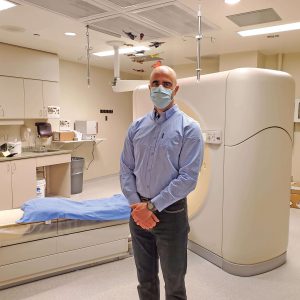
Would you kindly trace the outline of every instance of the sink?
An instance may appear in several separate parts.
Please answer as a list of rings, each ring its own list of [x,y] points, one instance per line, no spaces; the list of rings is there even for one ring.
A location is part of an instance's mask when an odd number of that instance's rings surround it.
[[[31,150],[31,152],[38,153],[54,152],[59,151],[59,149],[42,149],[40,150]]]

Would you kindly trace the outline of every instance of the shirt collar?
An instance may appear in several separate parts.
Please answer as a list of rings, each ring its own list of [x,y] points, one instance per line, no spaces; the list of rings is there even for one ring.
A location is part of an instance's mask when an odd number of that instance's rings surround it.
[[[158,114],[154,108],[152,115],[151,113],[151,115],[153,120],[162,122],[169,119],[173,114],[179,110],[179,108],[177,104],[176,104],[167,110],[168,111],[162,112],[159,116]]]

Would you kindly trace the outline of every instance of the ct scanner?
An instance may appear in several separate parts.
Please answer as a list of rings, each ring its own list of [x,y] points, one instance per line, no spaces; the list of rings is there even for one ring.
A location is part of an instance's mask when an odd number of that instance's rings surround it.
[[[250,276],[271,270],[285,263],[288,240],[289,214],[289,201],[293,132],[294,82],[290,75],[279,71],[251,68],[243,68],[201,76],[200,83],[194,77],[177,80],[180,87],[175,99],[182,110],[199,122],[206,141],[204,159],[196,190],[189,195],[188,200],[190,222],[189,249],[220,267],[229,273],[241,276]],[[147,84],[139,87],[133,93],[133,114],[134,120],[153,109]]]

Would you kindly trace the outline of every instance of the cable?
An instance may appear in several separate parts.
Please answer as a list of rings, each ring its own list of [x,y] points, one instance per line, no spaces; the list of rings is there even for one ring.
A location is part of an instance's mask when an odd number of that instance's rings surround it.
[[[92,153],[92,159],[89,163],[86,169],[87,170],[88,170],[91,164],[94,160],[94,152],[96,143],[94,140],[93,144]]]
[[[90,44],[89,27],[89,25],[86,25],[86,30],[87,46],[87,50],[86,54],[87,58],[87,82],[89,88],[90,86],[90,49],[91,51]]]

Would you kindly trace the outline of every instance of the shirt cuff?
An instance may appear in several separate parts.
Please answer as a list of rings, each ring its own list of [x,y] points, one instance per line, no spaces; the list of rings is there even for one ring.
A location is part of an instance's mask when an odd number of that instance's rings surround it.
[[[132,195],[126,197],[129,203],[129,205],[136,204],[134,203],[138,203],[140,202],[140,198],[138,194],[136,193],[135,193],[131,194]]]
[[[164,203],[163,198],[159,195],[155,197],[151,200],[151,201],[154,205],[156,209],[160,212],[165,208],[168,206],[161,205]]]

